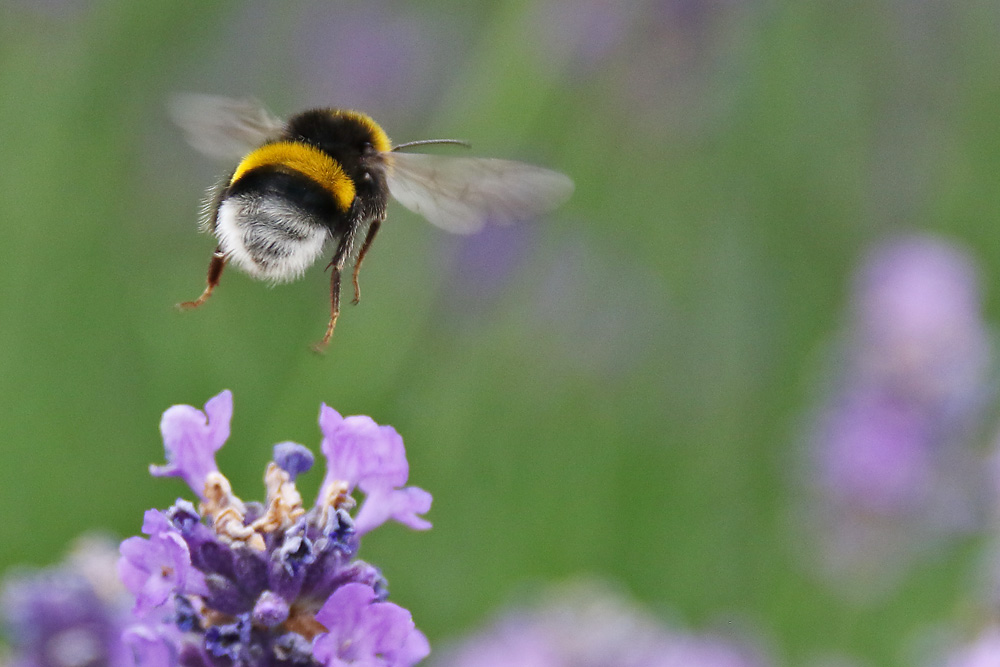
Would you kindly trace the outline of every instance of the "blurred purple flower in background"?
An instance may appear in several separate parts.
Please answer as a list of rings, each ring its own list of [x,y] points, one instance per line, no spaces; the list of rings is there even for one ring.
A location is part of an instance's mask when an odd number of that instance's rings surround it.
[[[314,106],[352,107],[369,113],[395,138],[400,138],[411,127],[424,123],[428,112],[438,106],[454,71],[454,63],[468,60],[468,48],[475,35],[467,29],[463,13],[429,13],[409,4],[387,0],[353,3],[308,0],[290,5],[250,0],[234,5],[223,14],[211,53],[199,53],[190,66],[199,72],[198,81],[186,86],[236,97],[260,98],[275,114],[286,115]],[[267,39],[246,39],[250,35],[265,35]]]
[[[1000,627],[993,625],[984,630],[981,634],[970,643],[957,649],[940,663],[944,667],[1000,667]]]
[[[532,303],[527,307],[525,320],[537,345],[550,341],[552,347],[551,358],[560,359],[571,367],[596,373],[609,378],[620,377],[636,367],[651,349],[670,334],[672,310],[669,295],[647,268],[632,265],[627,259],[596,248],[582,239],[571,239],[541,265],[541,273],[531,291]]]
[[[713,24],[721,20],[729,8],[745,4],[736,0],[655,0],[648,2],[632,0],[540,0],[529,9],[535,26],[536,42],[544,58],[552,64],[574,71],[589,72],[617,55],[629,60],[633,71],[643,70],[654,74],[658,68],[661,83],[671,74],[663,69],[672,65],[681,51],[696,48],[703,52],[709,49],[707,32]],[[668,57],[647,59],[653,54]],[[634,58],[638,53],[648,58]]]
[[[627,36],[632,23],[639,15],[637,3],[615,0],[544,0],[533,5],[531,11],[537,12],[536,27],[538,44],[546,60],[562,69],[568,67],[588,71],[610,56]]]
[[[930,632],[925,630],[916,637],[911,653],[919,657],[911,662],[927,667],[1000,667],[1000,618],[997,613],[1000,608],[1000,441],[995,441],[984,475],[991,503],[992,519],[985,547],[979,557],[974,576],[965,581],[966,589],[963,601],[964,613],[959,623],[944,624]]]
[[[740,48],[750,18],[760,3],[731,0],[654,0],[646,2],[634,0],[541,0],[528,9],[528,45],[537,52],[536,59],[553,80],[587,86],[597,83],[607,87],[589,99],[590,104],[609,106],[609,111],[629,119],[622,127],[641,132],[646,143],[669,134],[696,134],[711,126],[711,121],[731,108],[739,85],[712,85],[719,75],[732,79],[723,69],[731,66],[733,48]],[[609,132],[613,137],[617,129],[609,127]]]
[[[441,263],[449,267],[448,278],[443,281],[437,306],[441,316],[449,320],[448,327],[481,322],[494,312],[522,272],[538,245],[538,225],[521,224],[508,226],[490,225],[478,233],[447,240],[436,248]]]
[[[5,632],[11,651],[9,661],[0,661],[8,667],[124,667],[133,665],[130,653],[121,641],[121,634],[129,619],[129,596],[115,575],[115,565],[118,555],[113,541],[99,537],[80,538],[65,562],[52,568],[11,573],[4,582],[0,600]]]
[[[854,288],[851,318],[836,372],[836,388],[823,407],[811,436],[809,480],[813,488],[815,515],[808,519],[813,530],[820,531],[819,556],[828,573],[842,583],[852,579],[870,594],[874,579],[891,585],[891,574],[903,574],[906,557],[946,535],[976,527],[984,497],[986,478],[977,472],[976,452],[971,445],[983,418],[982,409],[990,394],[992,348],[981,314],[979,285],[973,261],[960,249],[934,237],[918,236],[883,244],[870,253],[858,274]]]
[[[968,618],[962,624],[942,628],[934,639],[932,660],[925,663],[932,667],[1000,667],[1000,619],[997,614],[1000,609],[1000,440],[994,440],[991,460],[985,469],[992,503],[991,530],[978,569],[969,583],[966,597],[974,614],[966,614],[972,619],[978,618],[982,619],[974,628],[974,632],[970,632]]]
[[[435,667],[651,667],[755,667],[769,664],[747,643],[708,634],[694,634],[671,629],[606,586],[588,582],[551,589],[539,605],[510,610],[497,618],[484,630],[441,652],[440,658],[433,661]]]
[[[547,252],[538,252],[540,234],[538,224],[487,227],[483,232],[459,239],[440,251],[444,261],[451,261],[449,274],[442,284],[432,321],[452,332],[459,326],[472,328],[514,308],[521,335],[530,340],[530,348],[548,363],[609,378],[620,378],[636,367],[672,329],[670,299],[652,272],[613,253],[597,249],[585,239],[575,236],[564,239]]]
[[[453,32],[445,40],[446,21],[428,21],[425,14],[411,12],[406,5],[378,0],[359,4],[313,2],[308,5],[294,29],[295,37],[293,41],[301,81],[311,103],[366,110],[384,120],[390,114],[417,116],[436,100],[441,91],[437,86],[437,70],[446,62],[445,56],[460,44]]]
[[[418,530],[431,527],[420,515],[430,510],[431,496],[417,487],[404,487],[409,473],[402,440],[395,430],[363,416],[343,417],[324,404],[321,409],[322,450],[329,466],[314,507],[305,509],[294,479],[311,468],[314,456],[303,446],[289,442],[277,444],[264,478],[267,490],[266,503],[242,502],[216,467],[214,455],[228,435],[233,398],[227,390],[209,401],[203,412],[189,406],[174,406],[165,412],[161,425],[169,464],[151,468],[152,474],[182,477],[202,501],[199,508],[182,499],[166,511],[148,510],[142,528],[148,538],[134,537],[122,542],[118,573],[135,600],[136,623],[123,636],[141,664],[218,665],[413,665],[430,652],[426,638],[416,629],[408,611],[387,601],[387,584],[377,568],[355,558],[360,536],[392,518]],[[355,504],[351,494],[357,489],[366,495],[355,520],[349,512]]]

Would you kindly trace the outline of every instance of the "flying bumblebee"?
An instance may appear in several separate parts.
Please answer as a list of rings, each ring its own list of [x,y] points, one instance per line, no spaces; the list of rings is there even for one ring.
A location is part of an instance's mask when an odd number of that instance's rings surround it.
[[[363,261],[386,216],[389,196],[442,229],[461,234],[473,233],[487,224],[502,224],[537,217],[563,203],[573,192],[573,182],[561,173],[518,162],[489,158],[444,156],[400,151],[433,143],[468,145],[456,140],[424,140],[393,146],[385,132],[368,116],[360,112],[329,108],[308,110],[281,121],[253,102],[206,95],[184,94],[174,99],[169,110],[191,145],[205,155],[238,162],[232,172],[212,188],[203,210],[202,228],[213,233],[219,242],[211,257],[205,290],[196,300],[178,304],[185,309],[203,305],[218,284],[224,268],[230,262],[253,277],[277,283],[297,279],[331,246],[330,320],[318,350],[324,349],[331,339],[339,315],[342,271],[353,260],[354,304],[360,300],[358,276]]]

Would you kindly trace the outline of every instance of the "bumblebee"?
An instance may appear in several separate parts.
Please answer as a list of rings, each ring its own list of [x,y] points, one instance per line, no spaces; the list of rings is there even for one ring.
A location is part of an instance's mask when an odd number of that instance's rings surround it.
[[[456,140],[424,140],[394,146],[377,122],[361,112],[329,108],[308,110],[281,121],[251,101],[190,94],[176,97],[170,112],[192,146],[206,155],[238,162],[232,172],[213,187],[203,209],[202,228],[215,234],[218,244],[211,257],[205,290],[196,300],[178,304],[186,309],[202,306],[216,288],[226,265],[231,263],[253,277],[276,283],[298,279],[330,246],[330,317],[323,340],[315,347],[321,351],[331,340],[340,311],[341,276],[353,260],[354,304],[361,300],[358,278],[361,265],[385,219],[389,197],[446,231],[470,234],[489,224],[502,224],[538,217],[570,198],[574,183],[562,173],[518,162],[490,158],[445,156],[400,151],[410,147],[439,143],[468,145]]]

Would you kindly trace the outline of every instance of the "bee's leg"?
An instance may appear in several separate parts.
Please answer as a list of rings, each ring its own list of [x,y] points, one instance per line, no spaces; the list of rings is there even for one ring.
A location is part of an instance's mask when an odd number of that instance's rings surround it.
[[[340,292],[342,272],[347,260],[354,237],[353,233],[348,233],[341,239],[336,252],[328,267],[331,271],[331,315],[326,332],[322,340],[313,346],[314,351],[322,354],[332,337],[339,314],[340,308]]]
[[[324,352],[332,337],[339,314],[340,304],[341,269],[333,264],[331,274],[331,315],[326,332],[322,340],[313,346],[313,350],[318,353]]]
[[[214,289],[218,284],[227,261],[225,255],[219,246],[213,253],[209,266],[207,278],[207,286],[201,295],[196,300],[179,303],[178,307],[184,309],[189,309],[197,307],[203,304],[211,295]]]
[[[369,228],[365,239],[355,263],[353,271],[353,279],[354,295],[353,304],[358,304],[360,300],[359,274],[362,262],[379,230],[382,222],[382,219],[374,219]]]

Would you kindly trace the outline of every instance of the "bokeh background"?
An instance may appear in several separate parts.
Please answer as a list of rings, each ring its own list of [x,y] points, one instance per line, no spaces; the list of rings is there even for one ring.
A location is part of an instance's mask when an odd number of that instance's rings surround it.
[[[780,664],[799,665],[843,654],[876,665],[912,664],[912,646],[942,627],[977,628],[974,594],[987,529],[957,530],[902,568],[889,563],[892,582],[870,596],[844,595],[805,553],[821,538],[807,531],[809,424],[836,382],[836,348],[849,322],[856,272],[874,243],[920,231],[957,245],[979,273],[986,324],[998,322],[1000,123],[1000,6],[989,0],[877,0],[851,3],[814,0],[550,0],[482,2],[135,2],[124,0],[0,0],[0,487],[1,565],[56,562],[73,536],[99,527],[124,537],[138,532],[144,508],[165,507],[186,491],[178,481],[149,479],[146,466],[163,461],[158,418],[171,403],[201,404],[226,387],[236,395],[233,434],[219,461],[242,497],[262,497],[261,472],[275,442],[292,439],[317,449],[319,403],[395,426],[407,443],[412,482],[435,495],[428,534],[389,526],[366,538],[361,556],[383,567],[394,595],[435,643],[477,627],[495,608],[545,583],[585,575],[611,580],[664,617],[687,627],[728,629],[752,638]],[[362,108],[398,142],[443,136],[471,140],[476,153],[541,163],[574,177],[574,199],[545,221],[453,238],[395,205],[362,271],[363,303],[345,309],[328,355],[309,352],[327,323],[328,281],[319,263],[300,282],[270,288],[231,269],[205,308],[181,314],[172,305],[200,294],[213,241],[195,225],[204,190],[227,169],[192,152],[166,117],[166,101],[178,90],[257,98],[278,115],[315,105]],[[989,452],[995,409],[983,406],[972,446]],[[300,480],[309,499],[322,476]]]

